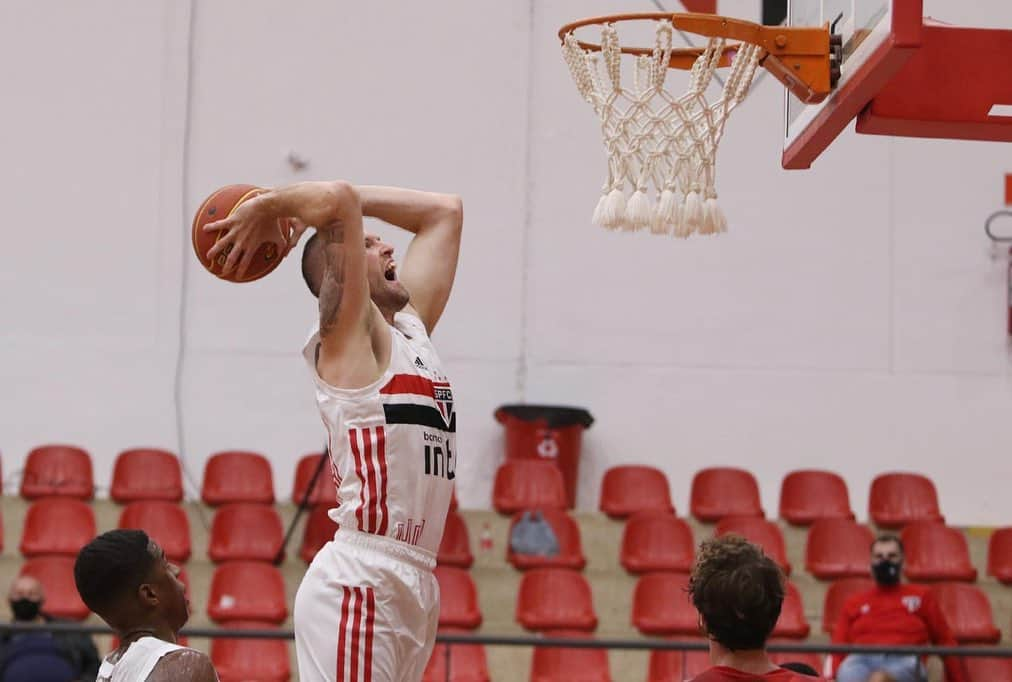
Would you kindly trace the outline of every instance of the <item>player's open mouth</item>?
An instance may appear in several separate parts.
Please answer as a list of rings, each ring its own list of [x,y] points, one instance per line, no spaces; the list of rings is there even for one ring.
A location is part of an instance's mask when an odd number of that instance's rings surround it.
[[[390,261],[387,266],[385,270],[384,275],[385,279],[389,281],[396,281],[396,265],[394,261]]]

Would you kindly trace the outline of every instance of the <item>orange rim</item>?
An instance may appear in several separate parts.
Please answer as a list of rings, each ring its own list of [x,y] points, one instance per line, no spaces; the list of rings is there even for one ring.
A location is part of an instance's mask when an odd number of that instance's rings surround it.
[[[781,82],[803,102],[812,103],[824,100],[835,86],[839,64],[834,62],[832,41],[828,23],[821,27],[799,27],[765,26],[753,22],[714,14],[653,12],[649,13],[631,13],[597,16],[568,23],[559,30],[558,36],[561,41],[578,29],[594,25],[603,25],[634,21],[669,20],[677,30],[709,37],[723,37],[737,42],[724,47],[718,66],[723,67],[730,65],[733,54],[745,43],[758,45],[763,51],[758,62]],[[704,48],[676,48],[671,51],[669,68],[690,69],[697,58],[704,52]],[[620,46],[621,53],[639,56],[653,54],[654,48]],[[576,39],[583,50],[601,51],[601,44]]]

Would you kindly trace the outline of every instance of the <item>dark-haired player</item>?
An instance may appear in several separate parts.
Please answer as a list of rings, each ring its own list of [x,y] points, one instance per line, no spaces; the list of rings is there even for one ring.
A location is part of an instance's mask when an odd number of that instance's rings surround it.
[[[87,544],[79,553],[74,566],[75,583],[83,602],[117,632],[121,644],[102,661],[96,682],[217,682],[218,678],[208,657],[202,652],[176,644],[177,633],[188,619],[189,610],[178,568],[167,561],[161,548],[142,530],[113,530],[100,535]]]

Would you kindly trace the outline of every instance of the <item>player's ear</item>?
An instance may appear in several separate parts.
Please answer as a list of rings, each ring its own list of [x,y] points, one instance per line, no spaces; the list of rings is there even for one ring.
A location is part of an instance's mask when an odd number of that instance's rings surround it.
[[[160,601],[156,589],[149,583],[143,583],[137,587],[137,595],[141,602],[147,606],[153,607],[158,605]]]

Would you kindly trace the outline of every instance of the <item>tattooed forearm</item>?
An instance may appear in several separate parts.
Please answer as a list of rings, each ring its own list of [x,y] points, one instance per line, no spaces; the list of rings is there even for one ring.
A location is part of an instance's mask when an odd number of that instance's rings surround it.
[[[325,335],[336,324],[342,296],[344,271],[343,262],[345,255],[342,245],[343,237],[341,229],[334,229],[319,232],[323,240],[327,266],[321,288],[319,300],[321,334]]]

